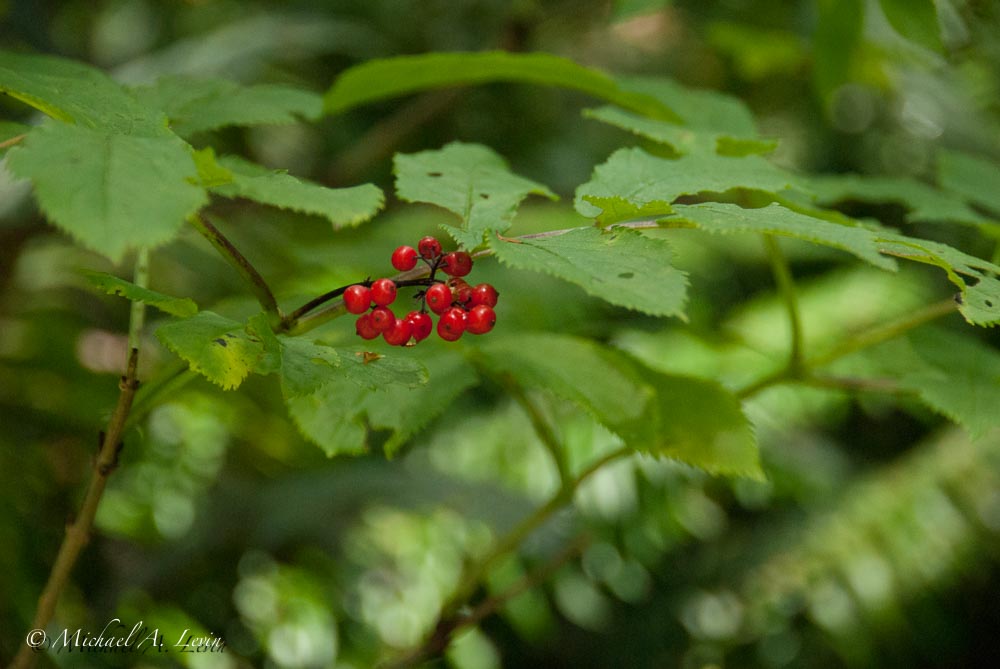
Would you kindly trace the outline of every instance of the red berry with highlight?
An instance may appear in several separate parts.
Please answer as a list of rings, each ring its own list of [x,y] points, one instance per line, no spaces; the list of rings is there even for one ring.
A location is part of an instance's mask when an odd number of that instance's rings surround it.
[[[466,322],[467,316],[465,310],[457,307],[454,307],[447,310],[438,321],[437,330],[438,335],[443,339],[447,341],[454,341],[460,338],[466,327]]]
[[[476,335],[485,334],[491,331],[495,325],[496,321],[496,314],[492,307],[485,305],[477,305],[468,312],[466,329],[471,333]]]
[[[427,305],[434,313],[441,314],[445,312],[452,304],[452,293],[450,288],[444,283],[436,283],[427,288],[425,295],[425,300]]]
[[[463,277],[469,274],[471,271],[473,263],[471,256],[466,252],[462,251],[455,251],[446,255],[442,261],[441,268],[445,273],[455,277]]]
[[[419,241],[417,246],[420,256],[428,260],[432,260],[440,256],[442,251],[441,243],[435,238],[431,236],[426,236]]]
[[[485,283],[481,283],[472,288],[471,302],[469,306],[474,307],[480,305],[484,305],[490,307],[495,307],[498,301],[498,293],[494,287],[490,284]]]
[[[387,306],[396,300],[397,290],[395,283],[391,279],[384,278],[374,281],[371,287],[371,298],[374,303],[379,306]]]
[[[348,286],[344,293],[343,300],[348,312],[354,314],[361,314],[367,312],[371,304],[371,292],[369,288],[359,284]]]
[[[408,314],[406,320],[411,324],[411,336],[418,342],[424,340],[430,335],[433,329],[433,322],[431,317],[425,313],[417,311],[413,311]]]
[[[411,324],[408,320],[396,318],[391,328],[383,332],[383,337],[388,344],[396,346],[402,346],[407,344],[411,337],[412,328]]]
[[[405,271],[412,270],[417,264],[418,253],[413,247],[407,246],[401,246],[396,248],[391,257],[391,262],[394,268],[400,271]]]
[[[371,321],[371,315],[366,313],[358,318],[356,322],[356,333],[364,339],[369,340],[376,338],[379,334],[379,332],[374,326]]]
[[[369,316],[373,328],[379,333],[383,333],[394,326],[395,320],[395,316],[391,310],[384,306],[378,306],[372,310]]]

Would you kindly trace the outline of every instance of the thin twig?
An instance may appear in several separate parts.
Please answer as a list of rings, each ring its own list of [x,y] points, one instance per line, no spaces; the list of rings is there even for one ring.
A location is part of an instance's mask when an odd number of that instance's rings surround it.
[[[39,599],[38,608],[32,623],[32,630],[44,630],[52,620],[61,594],[69,580],[74,566],[82,551],[89,541],[98,507],[110,476],[117,466],[128,419],[139,382],[137,378],[140,332],[144,318],[144,306],[140,303],[133,303],[130,319],[128,340],[130,344],[126,364],[126,370],[119,383],[119,397],[101,442],[99,452],[94,462],[88,487],[78,515],[67,528],[47,581]],[[10,666],[11,669],[29,669],[34,666],[38,650],[24,643]],[[146,287],[148,274],[148,261],[145,251],[141,251],[137,260],[134,280],[137,285]]]
[[[19,143],[26,137],[26,133],[22,134],[11,137],[4,141],[0,142],[0,150],[6,149]]]
[[[197,213],[187,219],[192,226],[209,241],[226,260],[244,279],[262,307],[270,316],[274,325],[281,323],[284,317],[269,286],[263,277],[242,253],[201,213]]]
[[[439,620],[434,631],[423,644],[388,664],[383,665],[382,669],[403,669],[413,666],[438,655],[446,649],[455,633],[463,628],[477,624],[492,615],[511,600],[544,582],[561,567],[586,549],[593,539],[589,532],[583,532],[565,547],[551,558],[503,592],[485,599],[467,614],[458,614]]]
[[[553,428],[536,403],[529,398],[524,388],[509,374],[502,374],[495,377],[503,386],[508,393],[522,408],[527,414],[536,433],[555,464],[559,477],[561,487],[572,485],[572,477],[567,460],[564,447]]]
[[[804,362],[803,343],[803,332],[797,293],[790,267],[783,251],[775,238],[771,235],[763,235],[765,247],[779,295],[784,303],[787,313],[791,340],[788,364],[789,374],[793,376],[797,375],[802,371]]]

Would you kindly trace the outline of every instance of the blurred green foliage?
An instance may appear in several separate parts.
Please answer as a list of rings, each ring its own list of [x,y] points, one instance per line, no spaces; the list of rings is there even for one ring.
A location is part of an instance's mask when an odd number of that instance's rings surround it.
[[[556,554],[583,527],[595,538],[581,555],[458,638],[442,662],[451,667],[937,667],[981,665],[1000,656],[995,602],[1000,592],[1000,434],[988,430],[1000,384],[960,389],[982,399],[979,414],[956,416],[975,440],[917,401],[921,393],[953,396],[935,369],[961,367],[969,358],[929,360],[922,343],[960,327],[953,316],[944,326],[840,361],[837,374],[907,380],[898,395],[776,386],[744,403],[760,445],[766,481],[717,479],[680,464],[639,456],[602,469],[579,490],[573,502],[489,575],[488,592],[501,592]],[[6,48],[62,55],[93,63],[135,86],[174,73],[325,91],[338,71],[372,58],[450,50],[545,51],[615,72],[671,76],[686,85],[736,94],[755,112],[760,137],[781,140],[771,157],[782,168],[927,182],[951,164],[942,184],[975,204],[966,227],[929,222],[890,197],[831,181],[829,203],[854,216],[931,235],[981,257],[995,255],[1000,121],[1000,6],[971,0],[908,3],[747,0],[714,3],[508,0],[287,2],[10,1],[0,4],[0,39]],[[368,413],[370,454],[330,459],[306,441],[286,413],[276,384],[251,375],[237,394],[198,380],[158,406],[131,433],[98,515],[99,534],[85,552],[59,608],[59,626],[99,630],[110,617],[158,626],[171,641],[185,629],[226,639],[227,653],[210,656],[49,655],[52,666],[328,667],[360,669],[425,637],[467,563],[556,490],[559,477],[524,410],[494,382],[440,389],[446,410],[413,408],[413,430],[396,437]],[[78,268],[114,272],[115,267],[42,224],[24,186],[0,173],[0,659],[18,650],[118,390],[128,302],[94,292]],[[593,100],[564,90],[496,83],[384,101],[311,123],[193,132],[193,140],[329,185],[390,184],[391,154],[435,149],[455,139],[493,146],[521,175],[549,186],[566,201],[631,130],[655,154],[658,128],[634,130],[626,117],[598,123],[579,114]],[[656,319],[608,304],[557,278],[482,261],[476,275],[501,287],[503,304],[496,342],[552,331],[587,338],[658,370],[741,387],[780,366],[790,339],[762,246],[753,239],[674,230],[649,233],[667,240],[691,284],[687,321]],[[331,235],[329,220],[233,201],[216,206],[233,240],[268,278],[281,303],[292,303],[383,270],[391,248],[454,221],[439,212],[394,201],[372,224]],[[806,347],[821,352],[846,335],[913,311],[953,290],[932,268],[906,266],[896,275],[849,264],[826,248],[783,243],[798,278]],[[153,256],[154,288],[240,320],[257,310],[237,276],[191,231]],[[528,391],[558,430],[576,466],[614,447],[618,438],[585,412],[540,387]],[[569,206],[536,203],[520,212],[509,235],[581,224]],[[936,348],[996,366],[995,331]],[[151,335],[144,344],[142,377],[174,362]],[[36,123],[29,108],[3,96],[0,113],[9,122]],[[353,342],[352,324],[337,320],[322,331],[325,342]],[[0,142],[20,131],[4,122]],[[153,327],[167,318],[151,310]]]

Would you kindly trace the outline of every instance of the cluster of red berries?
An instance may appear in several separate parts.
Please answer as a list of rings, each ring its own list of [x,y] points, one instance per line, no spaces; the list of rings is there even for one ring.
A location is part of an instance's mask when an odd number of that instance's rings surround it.
[[[439,336],[446,341],[456,341],[465,331],[477,335],[487,333],[493,329],[496,321],[495,307],[499,295],[492,285],[485,283],[472,286],[462,278],[470,273],[474,261],[467,252],[457,250],[443,255],[441,244],[436,238],[428,236],[421,239],[415,249],[409,246],[400,246],[393,252],[391,260],[393,267],[400,271],[409,271],[415,268],[420,259],[430,267],[430,278],[419,283],[428,287],[414,296],[422,303],[419,310],[410,311],[404,318],[397,318],[389,306],[397,298],[397,284],[390,279],[384,278],[347,287],[342,297],[348,313],[360,315],[356,323],[357,334],[365,339],[375,339],[380,333],[390,345],[411,346],[428,337],[434,328],[432,319],[427,310],[439,315],[436,329]],[[435,278],[439,270],[450,277],[446,282]]]

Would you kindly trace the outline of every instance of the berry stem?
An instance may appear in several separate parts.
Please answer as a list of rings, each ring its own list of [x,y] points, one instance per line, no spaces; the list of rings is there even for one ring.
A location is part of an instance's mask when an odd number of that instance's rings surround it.
[[[188,217],[188,222],[215,247],[218,252],[234,267],[247,283],[260,304],[271,319],[272,327],[280,323],[284,323],[285,319],[269,286],[263,277],[242,253],[233,245],[231,241],[206,218],[201,212]]]
[[[279,331],[286,332],[292,331],[299,324],[299,320],[320,306],[339,297],[352,285],[363,285],[369,288],[373,282],[370,278],[365,280],[342,286],[314,298],[287,315],[282,321]],[[432,278],[418,278],[414,279],[394,280],[396,287],[421,286],[429,286],[432,282]]]

